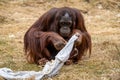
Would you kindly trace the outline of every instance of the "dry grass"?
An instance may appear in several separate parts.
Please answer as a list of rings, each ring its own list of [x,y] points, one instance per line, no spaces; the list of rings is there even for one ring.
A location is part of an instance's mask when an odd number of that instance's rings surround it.
[[[76,0],[74,3],[74,0],[69,0],[66,2],[63,0],[54,1],[56,0],[49,1],[45,0],[16,0],[0,0],[0,68],[5,67],[11,68],[11,69],[16,71],[25,70],[33,70],[38,71],[42,69],[42,67],[34,64],[28,64],[26,61],[23,50],[23,37],[28,28],[38,19],[38,17],[48,10],[53,7],[57,7],[68,6],[73,7],[84,10],[89,12],[87,14],[83,14],[85,19],[86,26],[88,30],[92,37],[93,48],[92,49],[92,55],[90,59],[86,56],[77,64],[72,65],[68,66],[64,66],[60,71],[60,74],[54,77],[53,76],[53,80],[120,80],[120,15],[119,11],[120,6],[118,5],[120,2],[117,0],[105,0],[107,1],[101,0],[101,2],[103,2],[98,5],[99,1],[91,0],[92,2],[88,3],[83,0]],[[112,4],[105,3],[108,1],[112,2],[110,3]],[[102,4],[107,4],[107,6],[101,5]],[[113,6],[114,5],[115,8],[111,7],[111,5]],[[114,4],[113,4],[114,2],[118,2]],[[1,77],[0,80],[2,79]]]

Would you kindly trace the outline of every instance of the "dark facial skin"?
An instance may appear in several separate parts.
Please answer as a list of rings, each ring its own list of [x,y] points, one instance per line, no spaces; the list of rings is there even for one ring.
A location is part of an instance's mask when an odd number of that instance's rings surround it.
[[[70,17],[68,13],[65,13],[63,17],[61,18],[59,24],[60,28],[59,32],[60,30],[60,35],[63,37],[68,37],[70,35],[71,31],[72,22],[72,18]]]

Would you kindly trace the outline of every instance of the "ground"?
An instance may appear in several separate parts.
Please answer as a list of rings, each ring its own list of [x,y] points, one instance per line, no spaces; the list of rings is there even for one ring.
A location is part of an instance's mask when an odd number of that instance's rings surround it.
[[[42,70],[42,66],[39,66],[34,64],[30,64],[26,61],[23,48],[23,37],[28,28],[44,13],[50,9],[54,7],[58,7],[67,6],[77,8],[83,10],[83,15],[85,20],[85,24],[89,33],[91,34],[92,40],[92,54],[90,58],[88,58],[88,54],[86,54],[83,58],[78,64],[74,64],[67,66],[63,66],[63,67],[60,71],[59,75],[56,76],[51,79],[56,80],[120,80],[120,12],[120,4],[119,0],[102,0],[98,1],[94,0],[90,0],[90,3],[86,2],[88,0],[35,0],[0,0],[0,68],[6,67],[10,68],[15,71],[28,70],[33,70],[37,71]]]

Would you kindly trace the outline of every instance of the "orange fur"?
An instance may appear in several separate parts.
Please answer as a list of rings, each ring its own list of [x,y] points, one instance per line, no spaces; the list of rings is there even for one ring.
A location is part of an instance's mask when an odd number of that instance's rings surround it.
[[[61,7],[63,8],[53,8],[41,16],[28,30],[25,34],[24,39],[24,49],[27,56],[27,58],[28,62],[32,63],[36,63],[37,64],[40,59],[45,58],[49,60],[51,60],[51,55],[55,55],[54,54],[54,49],[56,53],[57,52],[62,48],[69,38],[77,32],[80,33],[82,40],[79,45],[76,45],[76,49],[78,50],[78,54],[73,58],[70,60],[74,60],[72,61],[76,62],[81,59],[81,58],[88,49],[91,55],[91,38],[89,34],[86,29],[85,24],[84,26],[84,21],[83,17],[81,13],[78,9],[66,7]],[[61,36],[59,35],[58,31],[59,29],[58,24],[58,20],[65,11],[67,11],[72,17],[72,22],[73,22],[71,34],[67,39],[65,39]],[[60,49],[58,49],[57,50],[56,45],[60,44],[62,43],[64,44],[60,45]],[[71,55],[75,55],[74,54],[74,49],[71,53]],[[78,43],[81,39],[80,37],[78,40]],[[53,52],[51,52],[52,50]],[[73,56],[69,56],[71,57]]]

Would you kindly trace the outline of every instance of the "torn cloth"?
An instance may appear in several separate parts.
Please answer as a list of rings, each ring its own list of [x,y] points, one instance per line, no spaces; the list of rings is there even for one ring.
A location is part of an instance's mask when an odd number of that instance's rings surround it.
[[[47,62],[44,67],[42,71],[34,72],[36,71],[23,71],[13,72],[11,69],[7,68],[1,68],[0,71],[0,76],[1,76],[6,79],[8,80],[19,79],[19,80],[24,79],[30,78],[32,76],[36,77],[35,78],[35,80],[40,80],[45,77],[51,77],[57,74],[60,69],[64,64],[64,61],[65,63],[68,59],[73,48],[75,40],[79,37],[77,35],[73,35],[63,49],[55,56],[55,60],[51,61],[52,62]]]

